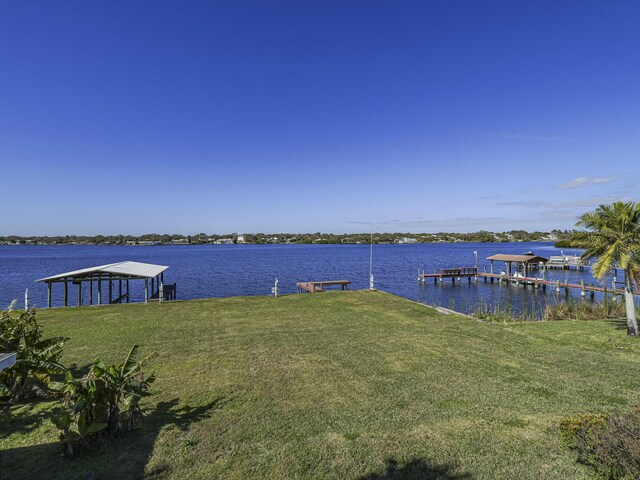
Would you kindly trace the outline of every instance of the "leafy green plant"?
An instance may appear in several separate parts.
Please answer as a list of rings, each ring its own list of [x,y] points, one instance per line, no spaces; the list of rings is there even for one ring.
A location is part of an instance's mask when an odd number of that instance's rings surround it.
[[[32,309],[19,313],[9,309],[0,313],[0,352],[16,352],[16,361],[13,366],[0,372],[0,396],[12,403],[18,402],[34,393],[46,391],[44,389],[52,374],[64,372],[64,368],[59,362],[62,355],[62,349],[67,337],[59,337],[43,338],[43,330],[36,320],[36,310]]]
[[[142,415],[140,404],[141,399],[152,394],[150,386],[155,379],[155,375],[145,376],[141,368],[155,355],[150,355],[141,361],[137,361],[138,345],[134,345],[123,363],[108,365],[98,358],[91,367],[87,375],[81,378],[75,378],[71,372],[67,371],[63,382],[49,382],[49,388],[62,394],[62,407],[51,420],[61,430],[60,437],[65,446],[65,453],[69,456],[75,456],[79,448],[101,437],[112,438],[135,428]]]
[[[635,411],[612,414],[608,416],[593,414],[584,414],[564,419],[560,424],[561,435],[570,448],[574,449],[578,455],[578,461],[593,468],[598,478],[610,480],[634,480],[640,478],[640,414],[636,405]]]

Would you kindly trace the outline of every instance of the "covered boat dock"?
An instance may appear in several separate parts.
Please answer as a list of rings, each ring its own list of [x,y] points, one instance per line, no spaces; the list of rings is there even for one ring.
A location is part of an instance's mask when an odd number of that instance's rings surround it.
[[[144,280],[144,296],[145,302],[152,300],[175,300],[175,285],[164,285],[164,271],[170,267],[132,261],[125,261],[116,263],[77,270],[56,275],[36,280],[47,284],[47,306],[52,307],[52,284],[62,282],[64,291],[64,307],[68,306],[68,285],[72,284],[77,286],[78,307],[83,304],[82,284],[88,284],[89,292],[89,305],[94,305],[94,282],[96,285],[97,305],[103,304],[103,294],[102,285],[106,280],[108,291],[108,304],[129,302],[130,297],[129,282],[133,280]],[[114,292],[117,281],[117,295],[114,299]]]
[[[512,265],[515,264],[515,270],[517,270],[519,266],[524,272],[525,278],[529,272],[534,269],[539,267],[541,265],[545,265],[549,260],[531,253],[526,254],[499,254],[493,255],[487,258],[490,262],[490,273],[494,274],[494,261],[501,261],[505,262],[507,275],[511,277],[512,271]]]

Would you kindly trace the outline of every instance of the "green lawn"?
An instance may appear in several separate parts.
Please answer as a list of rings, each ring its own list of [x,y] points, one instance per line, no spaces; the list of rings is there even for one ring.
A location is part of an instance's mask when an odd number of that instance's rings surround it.
[[[143,354],[158,352],[152,368],[157,371],[156,395],[146,402],[147,416],[141,428],[125,437],[107,443],[73,461],[60,457],[56,431],[45,415],[52,405],[48,402],[2,410],[0,478],[79,478],[114,479],[141,478],[308,478],[369,479],[396,478],[551,479],[588,478],[589,470],[575,463],[575,456],[561,446],[556,425],[561,417],[581,412],[607,412],[637,403],[640,366],[640,341],[626,337],[623,323],[599,321],[540,323],[486,324],[461,317],[438,315],[431,309],[388,294],[361,291],[285,296],[277,299],[264,297],[199,300],[159,304],[57,309],[38,312],[47,334],[70,336],[63,362],[82,368],[98,356],[109,362],[121,361],[133,343],[140,343]]]

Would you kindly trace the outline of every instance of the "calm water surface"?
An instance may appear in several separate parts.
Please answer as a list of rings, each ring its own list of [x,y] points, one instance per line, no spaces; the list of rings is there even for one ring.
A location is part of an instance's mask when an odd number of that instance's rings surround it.
[[[77,269],[128,260],[167,265],[171,267],[165,273],[165,283],[177,283],[178,299],[248,295],[268,295],[277,276],[281,293],[296,293],[296,282],[312,280],[351,279],[353,289],[368,289],[369,259],[369,245],[204,245],[200,246],[0,246],[0,308],[4,308],[15,298],[23,305],[25,288],[29,288],[32,303],[46,307],[46,285],[34,281],[39,278]],[[540,309],[548,302],[561,302],[565,295],[512,286],[478,283],[469,285],[465,280],[454,286],[449,281],[435,287],[432,281],[420,286],[416,280],[419,268],[431,273],[436,269],[475,265],[474,249],[478,251],[479,268],[489,270],[488,256],[498,253],[521,254],[531,251],[542,256],[559,255],[561,251],[549,243],[458,243],[451,244],[373,245],[373,270],[376,287],[413,300],[467,311],[475,309],[480,302],[490,305],[509,305],[516,311]],[[583,272],[557,270],[548,272],[548,278],[579,282],[596,283],[589,271]],[[143,281],[131,281],[132,301],[142,301],[144,297]],[[53,284],[53,306],[62,305],[62,284]],[[69,288],[69,303],[77,302],[76,286]],[[565,254],[580,254],[579,250],[563,249]],[[495,272],[504,269],[504,265],[496,261]],[[84,302],[88,302],[88,288],[83,288]],[[579,298],[579,292],[573,292],[573,298]]]

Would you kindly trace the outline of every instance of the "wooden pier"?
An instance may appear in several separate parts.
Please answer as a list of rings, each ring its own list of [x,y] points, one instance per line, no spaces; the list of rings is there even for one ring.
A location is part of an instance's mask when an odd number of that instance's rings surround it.
[[[300,282],[296,284],[298,293],[315,293],[324,291],[325,287],[334,286],[341,286],[341,290],[347,290],[349,285],[351,284],[351,281],[345,280],[333,280],[331,281]]]
[[[543,292],[548,288],[552,289],[559,293],[562,289],[568,296],[571,290],[579,290],[583,298],[588,292],[590,297],[594,299],[595,293],[600,293],[616,295],[623,295],[625,290],[615,286],[621,282],[613,282],[611,288],[587,284],[583,281],[576,283],[562,282],[558,280],[548,280],[544,278],[534,277],[528,277],[521,274],[510,275],[480,272],[474,267],[463,267],[454,269],[443,269],[438,273],[429,274],[422,272],[418,273],[418,282],[426,284],[427,279],[433,279],[434,284],[443,283],[444,279],[451,278],[452,284],[461,283],[462,278],[466,278],[469,284],[473,278],[476,284],[479,278],[483,279],[485,283],[505,282],[524,286],[525,288],[531,286],[535,289],[542,288]],[[632,294],[640,296],[640,291],[635,290]]]

